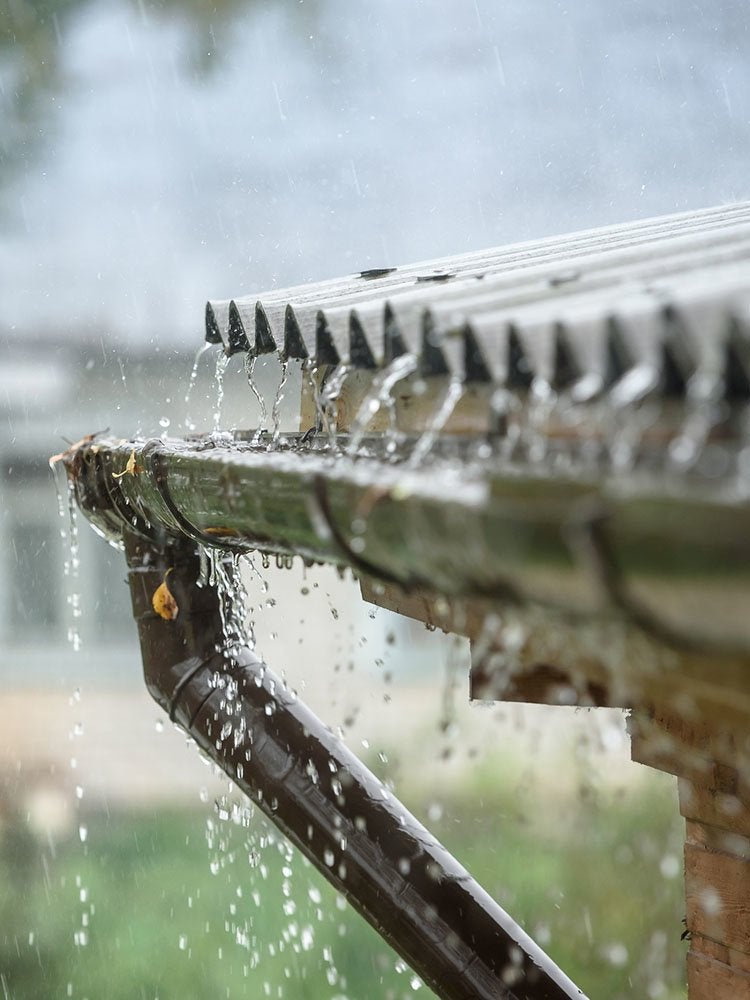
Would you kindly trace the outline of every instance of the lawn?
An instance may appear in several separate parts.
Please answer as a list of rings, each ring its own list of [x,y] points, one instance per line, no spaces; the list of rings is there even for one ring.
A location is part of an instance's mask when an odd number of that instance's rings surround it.
[[[56,844],[33,841],[20,818],[0,832],[0,996],[5,1000],[69,997],[92,1000],[206,1000],[277,997],[317,1000],[340,998],[382,1000],[431,995],[355,913],[259,815],[228,799],[199,811],[94,813],[86,817],[85,842],[77,835]],[[681,830],[672,796],[663,795],[663,785],[647,785],[635,794],[603,794],[583,787],[567,817],[551,811],[545,823],[545,801],[532,800],[536,792],[498,781],[492,763],[486,763],[461,785],[442,797],[440,805],[420,798],[418,782],[399,788],[399,793],[489,890],[592,998],[678,1000],[684,996],[683,979]]]

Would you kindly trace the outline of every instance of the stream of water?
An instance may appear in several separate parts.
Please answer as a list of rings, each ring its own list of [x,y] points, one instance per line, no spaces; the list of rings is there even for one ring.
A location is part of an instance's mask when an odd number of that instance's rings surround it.
[[[339,414],[338,409],[338,401],[347,376],[353,370],[353,366],[342,362],[333,369],[326,381],[319,395],[321,414],[321,421],[325,420],[325,425],[327,429],[329,446],[332,451],[338,450],[337,435]]]
[[[224,397],[224,378],[229,362],[229,357],[222,351],[218,351],[216,358],[215,365],[216,405],[214,413],[213,431],[218,434],[221,430],[222,418],[222,408]]]
[[[442,400],[439,405],[427,428],[421,435],[409,458],[409,467],[416,468],[424,463],[439,436],[453,414],[465,391],[463,384],[460,379],[451,379],[444,393]]]
[[[345,453],[351,456],[359,452],[371,421],[384,406],[392,413],[394,406],[394,390],[398,383],[415,372],[419,361],[415,355],[407,353],[399,356],[375,374],[372,385],[361,402],[351,426],[349,443]]]
[[[188,385],[184,396],[185,412],[185,428],[186,432],[191,433],[196,431],[196,425],[190,415],[190,406],[198,375],[200,360],[214,345],[205,342],[196,352],[188,380]],[[221,410],[218,402],[216,409]]]
[[[281,408],[284,398],[284,391],[288,381],[290,372],[290,361],[286,358],[282,358],[280,353],[279,357],[281,368],[280,377],[275,394],[272,406],[271,414],[272,426],[272,448],[278,445],[280,437],[281,413]]]
[[[255,371],[258,359],[258,355],[248,352],[244,355],[244,367],[248,385],[258,404],[258,420],[255,433],[253,439],[253,443],[257,444],[265,431],[268,418],[268,414],[265,399],[258,386],[255,377]]]

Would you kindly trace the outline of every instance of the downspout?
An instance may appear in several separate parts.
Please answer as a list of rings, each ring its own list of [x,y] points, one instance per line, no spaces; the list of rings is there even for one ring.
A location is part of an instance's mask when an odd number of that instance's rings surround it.
[[[248,647],[225,655],[218,588],[209,584],[198,586],[200,563],[195,544],[185,539],[146,539],[126,530],[124,534],[134,615],[138,625],[146,685],[157,702],[230,777],[443,1000],[559,1000],[584,997],[580,990],[356,757],[322,723]],[[159,617],[151,602],[169,570],[168,585],[178,609],[175,619]]]

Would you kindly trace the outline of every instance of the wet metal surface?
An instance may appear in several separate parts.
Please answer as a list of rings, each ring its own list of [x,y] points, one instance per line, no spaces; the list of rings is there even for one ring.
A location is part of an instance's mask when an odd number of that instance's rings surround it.
[[[158,549],[131,535],[126,536],[134,614],[138,623],[146,683],[158,703],[250,797],[443,999],[448,1000],[571,1000],[584,995],[383,785],[360,763],[249,648],[227,655],[217,593],[212,585],[197,587],[201,567],[192,545],[183,543]],[[153,612],[152,601],[168,570],[170,586],[180,610],[175,620],[166,620]]]

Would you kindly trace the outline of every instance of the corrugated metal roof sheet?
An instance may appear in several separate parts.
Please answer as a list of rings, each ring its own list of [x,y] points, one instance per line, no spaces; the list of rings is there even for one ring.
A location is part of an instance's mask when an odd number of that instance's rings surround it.
[[[633,367],[651,372],[653,387],[669,395],[679,395],[697,372],[722,385],[726,394],[750,398],[750,203],[742,203],[394,268],[376,269],[338,279],[206,304],[206,340],[224,344],[226,352],[279,353],[284,357],[308,358],[318,365],[346,362],[359,368],[378,368],[407,351],[418,356],[422,375],[448,374],[467,382],[490,382],[522,389],[537,377],[562,390],[586,374],[603,387],[615,385]]]

